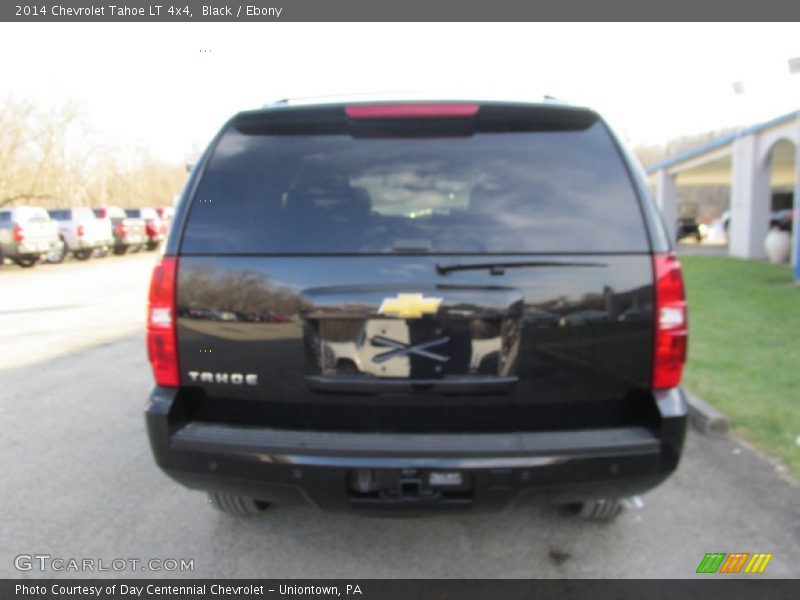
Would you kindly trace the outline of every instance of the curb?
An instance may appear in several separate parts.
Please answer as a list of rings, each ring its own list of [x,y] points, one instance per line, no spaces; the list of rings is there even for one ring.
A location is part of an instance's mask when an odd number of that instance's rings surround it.
[[[685,390],[690,416],[690,421],[694,428],[704,434],[722,436],[728,433],[729,427],[729,422],[726,415],[695,394]]]

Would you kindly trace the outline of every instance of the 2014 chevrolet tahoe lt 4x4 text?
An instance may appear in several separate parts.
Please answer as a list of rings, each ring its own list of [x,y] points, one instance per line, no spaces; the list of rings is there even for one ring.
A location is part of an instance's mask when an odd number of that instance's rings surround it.
[[[148,318],[148,351],[156,382],[145,411],[156,463],[180,484],[207,491],[215,507],[237,514],[256,514],[272,503],[303,502],[329,509],[499,508],[534,496],[577,505],[592,518],[611,519],[620,511],[619,499],[651,489],[670,475],[678,464],[687,425],[687,406],[679,385],[686,349],[687,319],[681,272],[664,227],[636,164],[595,111],[554,103],[360,101],[280,104],[236,115],[223,128],[192,173],[182,196],[162,260],[153,273]]]

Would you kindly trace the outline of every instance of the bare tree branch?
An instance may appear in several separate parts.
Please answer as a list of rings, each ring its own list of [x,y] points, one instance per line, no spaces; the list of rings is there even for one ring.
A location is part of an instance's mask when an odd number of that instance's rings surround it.
[[[80,107],[68,101],[57,107],[38,108],[29,102],[10,98],[0,102],[0,206],[21,202],[34,202],[48,208],[64,205],[80,205],[97,206],[115,204],[127,207],[170,204],[173,196],[180,190],[186,175],[182,165],[164,163],[154,159],[143,149],[117,148],[101,145],[90,131]]]
[[[23,200],[27,201],[34,200],[40,201],[41,200],[50,200],[54,198],[48,194],[18,194],[18,195],[0,198],[0,207],[4,206]]]

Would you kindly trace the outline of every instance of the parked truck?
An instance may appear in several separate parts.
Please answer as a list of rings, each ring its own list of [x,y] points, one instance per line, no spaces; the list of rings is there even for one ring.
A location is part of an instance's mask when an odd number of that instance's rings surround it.
[[[32,267],[42,258],[53,252],[57,252],[59,247],[58,225],[55,221],[51,220],[45,208],[26,206],[19,206],[0,210],[0,266],[7,258],[22,267]]]
[[[146,249],[151,251],[156,249],[163,241],[167,232],[167,221],[161,218],[156,209],[152,207],[141,207],[143,208],[127,209],[125,211],[126,215],[130,218],[144,219],[145,223],[145,232],[147,237],[147,241],[145,245]]]
[[[113,234],[113,254],[124,254],[129,251],[137,252],[147,243],[146,224],[144,220],[140,218],[129,217],[122,208],[114,206],[93,209],[95,214],[100,219],[108,222]]]
[[[60,239],[62,243],[62,253],[51,255],[50,262],[61,262],[69,252],[78,260],[87,260],[95,253],[105,255],[113,244],[113,237],[110,228],[106,222],[97,218],[91,208],[85,207],[76,207],[72,208],[56,209],[49,211],[50,217],[58,222]]]

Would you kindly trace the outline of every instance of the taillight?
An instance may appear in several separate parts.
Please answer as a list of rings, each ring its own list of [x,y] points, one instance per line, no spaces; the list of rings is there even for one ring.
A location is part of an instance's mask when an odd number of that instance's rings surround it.
[[[117,228],[117,233],[120,237],[124,237],[127,233],[127,229],[123,222],[119,222],[117,225],[116,230]]]
[[[76,229],[76,233],[78,237],[83,237],[85,233],[85,230],[83,226],[82,225],[78,225]]]
[[[148,356],[157,385],[176,387],[180,385],[180,379],[176,335],[176,291],[177,259],[173,257],[163,257],[153,270],[150,287],[147,320],[147,340]]]
[[[688,326],[687,309],[680,263],[673,253],[653,255],[653,267],[655,278],[655,315],[654,356],[652,376],[652,389],[667,389],[679,386],[684,363],[686,359]]]
[[[15,242],[23,242],[25,238],[24,232],[21,226],[17,224],[13,227],[12,232],[12,237]]]
[[[355,105],[347,106],[345,110],[348,117],[352,119],[375,119],[398,118],[438,118],[473,117],[479,111],[479,105],[470,103],[412,103],[392,104]]]

